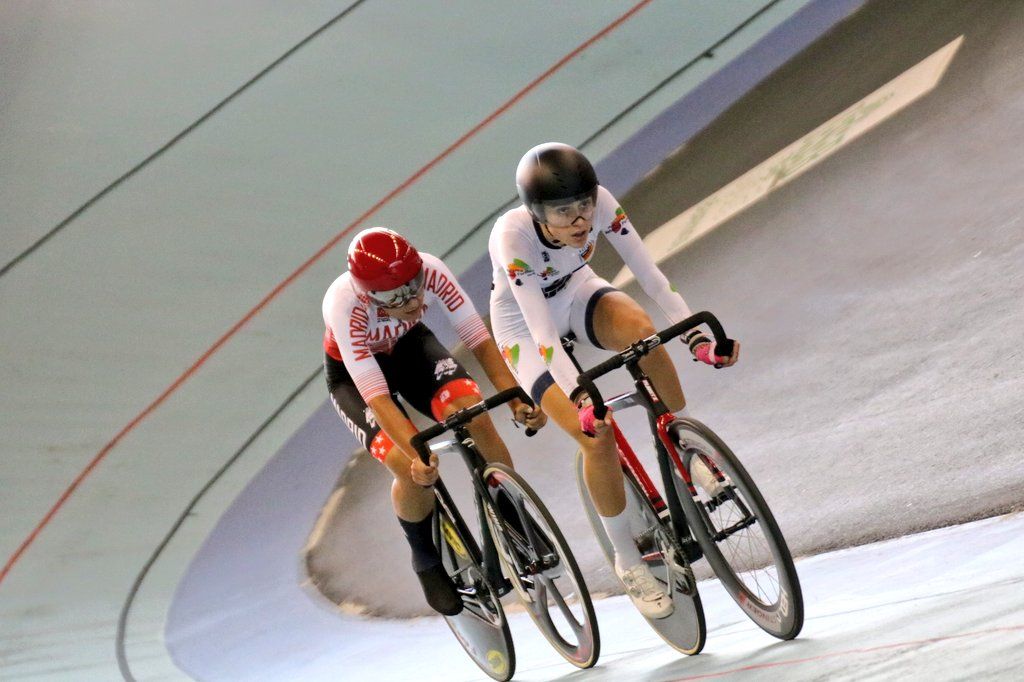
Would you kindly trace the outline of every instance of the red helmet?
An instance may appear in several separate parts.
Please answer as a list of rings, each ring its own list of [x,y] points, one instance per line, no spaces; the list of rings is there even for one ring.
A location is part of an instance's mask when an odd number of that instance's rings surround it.
[[[349,247],[347,261],[352,280],[357,290],[378,304],[388,307],[399,307],[413,297],[419,294],[423,287],[424,277],[422,260],[416,249],[405,239],[394,231],[381,227],[373,227],[359,233]]]

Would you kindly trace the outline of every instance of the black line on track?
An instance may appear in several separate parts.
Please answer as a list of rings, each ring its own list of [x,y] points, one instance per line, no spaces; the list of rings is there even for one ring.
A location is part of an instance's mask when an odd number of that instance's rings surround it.
[[[367,0],[356,0],[352,4],[308,35],[222,100],[215,106],[144,159],[104,188],[0,269],[1,278],[22,261],[37,250],[100,200],[156,159],[213,116],[239,95],[314,39],[352,12]]]
[[[249,447],[322,371],[322,366],[318,366],[259,427],[224,464],[193,498],[136,577],[119,615],[116,639],[116,649],[118,665],[124,680],[135,682],[126,656],[125,643],[127,620],[136,595],[149,571],[193,509],[207,492],[241,457]],[[578,148],[583,149],[627,115],[680,75],[704,59],[713,57],[713,51],[782,0],[772,0],[695,58],[686,63],[631,104],[581,143]],[[517,195],[505,202],[482,220],[442,254],[441,259],[447,258],[477,232],[518,201]],[[358,1],[303,41],[301,45],[349,12],[365,0]],[[87,208],[88,203],[64,222],[67,223]],[[29,250],[33,250],[51,235],[47,235]],[[0,277],[9,269],[13,262],[0,271]],[[94,201],[115,186],[111,186],[91,201]],[[115,185],[139,168],[141,165],[116,182]],[[249,85],[247,84],[231,95],[229,99]],[[256,79],[270,69],[272,65],[259,74]],[[294,48],[284,56],[294,53]],[[200,119],[193,127],[204,120]]]
[[[116,650],[118,665],[124,680],[135,682],[126,655],[125,641],[128,615],[142,583],[150,570],[178,530],[190,515],[195,507],[205,495],[230,468],[237,462],[250,446],[276,419],[321,373],[323,366],[319,366],[316,371],[309,375],[283,402],[249,437],[196,494],[189,503],[141,570],[133,584],[119,614],[116,638]]]

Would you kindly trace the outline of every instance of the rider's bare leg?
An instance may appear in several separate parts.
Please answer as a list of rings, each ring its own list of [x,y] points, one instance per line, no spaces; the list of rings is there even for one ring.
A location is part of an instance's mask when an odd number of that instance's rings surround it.
[[[614,291],[603,295],[597,302],[592,318],[595,335],[602,346],[608,349],[619,351],[624,349],[641,338],[645,338],[657,332],[647,313],[631,298],[622,292]],[[659,347],[640,361],[639,365],[650,377],[659,395],[671,412],[677,412],[685,407],[686,402],[675,367],[667,351],[663,347]]]
[[[584,459],[584,479],[599,515],[609,517],[615,516],[621,513],[625,507],[624,481],[618,457],[612,429],[606,429],[600,437],[592,438],[583,433],[580,426],[576,408],[558,385],[552,384],[543,394],[541,402],[542,409],[567,433],[574,438],[582,450]]]
[[[430,515],[434,507],[435,498],[432,490],[419,485],[412,480],[410,467],[411,461],[401,448],[392,447],[386,455],[384,463],[394,477],[391,490],[393,506],[396,514],[400,519],[411,522],[421,521]]]

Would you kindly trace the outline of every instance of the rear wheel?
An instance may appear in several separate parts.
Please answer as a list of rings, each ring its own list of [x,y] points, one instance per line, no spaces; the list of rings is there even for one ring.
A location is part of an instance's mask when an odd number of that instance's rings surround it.
[[[630,516],[633,536],[647,564],[655,577],[671,594],[674,608],[669,616],[659,619],[646,619],[650,625],[666,643],[681,653],[692,655],[699,653],[706,642],[706,627],[704,614],[694,578],[676,537],[660,520],[639,485],[628,471],[625,471],[626,511]],[[576,471],[578,488],[590,523],[609,564],[614,565],[614,550],[591,498],[583,476],[583,455],[578,450],[576,458]]]
[[[673,467],[673,483],[694,535],[712,568],[726,589],[749,618],[767,632],[781,639],[792,639],[800,632],[803,622],[803,601],[798,576],[787,544],[769,508],[749,474],[725,443],[706,426],[693,419],[681,418],[668,428],[678,445],[682,463],[693,484],[689,487],[677,469]]]
[[[580,668],[590,668],[597,662],[600,646],[598,626],[588,589],[569,546],[549,512],[532,489],[515,471],[500,463],[492,463],[485,468],[483,474],[493,506],[488,511],[497,511],[503,521],[501,530],[490,512],[486,516],[491,533],[499,550],[499,556],[506,576],[512,583],[537,626],[551,644],[566,660]]]
[[[515,670],[515,657],[510,630],[496,590],[484,576],[479,547],[456,511],[449,509],[438,492],[433,525],[433,537],[445,570],[453,580],[462,598],[464,608],[458,615],[444,617],[452,632],[475,663],[491,678],[503,682],[511,679]]]

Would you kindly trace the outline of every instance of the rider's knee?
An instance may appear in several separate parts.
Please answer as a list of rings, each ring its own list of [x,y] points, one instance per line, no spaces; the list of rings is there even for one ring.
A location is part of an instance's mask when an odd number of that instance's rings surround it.
[[[637,306],[629,315],[628,326],[629,330],[634,330],[638,338],[646,338],[658,332],[649,316],[641,307]]]
[[[602,461],[613,460],[617,461],[617,451],[613,442],[608,442],[587,436],[581,432],[580,449],[585,460],[592,461]]]

